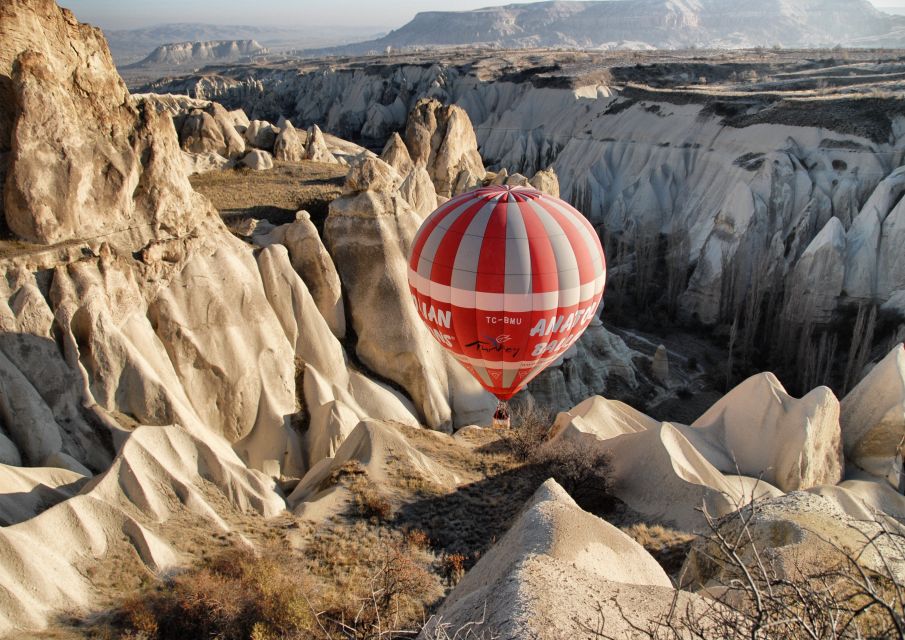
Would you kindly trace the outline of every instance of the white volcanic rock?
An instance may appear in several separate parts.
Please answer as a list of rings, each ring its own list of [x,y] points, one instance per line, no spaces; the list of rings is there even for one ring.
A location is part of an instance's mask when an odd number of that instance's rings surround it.
[[[659,422],[624,403],[599,396],[593,396],[588,398],[569,410],[558,414],[551,432],[551,437],[561,437],[581,439],[586,438],[605,440],[627,433],[634,433],[659,427]]]
[[[424,167],[419,164],[409,174],[402,183],[400,187],[400,193],[418,214],[425,218],[438,207],[437,194],[430,176]]]
[[[248,470],[223,440],[209,433],[202,439],[177,426],[143,427],[136,429],[124,444],[112,466],[78,494],[21,523],[0,528],[0,572],[6,586],[6,597],[0,609],[0,632],[8,634],[25,629],[43,629],[54,615],[96,607],[98,595],[86,577],[85,567],[115,550],[128,554],[135,552],[154,571],[163,571],[178,562],[178,540],[165,541],[160,532],[161,523],[179,514],[181,531],[191,527],[227,533],[230,529],[219,510],[227,503],[238,512],[253,511],[270,518],[284,509],[284,503],[274,490],[273,481],[255,471]],[[222,494],[223,500],[209,501],[212,489]],[[65,472],[54,472],[61,481]],[[44,474],[47,469],[30,472]]]
[[[672,524],[683,530],[702,530],[706,527],[704,516],[697,510],[704,506],[710,515],[721,516],[732,512],[753,497],[744,491],[745,485],[727,478],[693,445],[678,426],[668,423],[663,423],[657,427],[603,441],[598,446],[611,453],[613,492],[623,502],[652,520]]]
[[[390,166],[375,158],[365,160],[351,170],[345,185],[346,195],[332,202],[325,226],[324,239],[337,267],[349,305],[348,309],[357,338],[356,353],[367,367],[404,387],[415,403],[426,424],[433,428],[450,429],[453,425],[453,407],[458,424],[470,424],[487,417],[493,406],[492,397],[479,386],[464,369],[443,352],[421,321],[409,295],[407,280],[407,257],[421,218],[398,193],[399,176]]]
[[[293,351],[265,294],[258,268],[248,250],[237,241],[224,237],[212,253],[198,252],[189,259],[182,270],[149,306],[148,316],[174,367],[193,407],[203,423],[235,444],[236,449],[251,466],[259,467],[265,459],[279,459],[289,470],[298,462],[292,458],[298,454],[286,442],[292,436],[287,417],[295,412],[294,362],[290,355]],[[256,443],[255,435],[264,441]]]
[[[310,127],[307,132],[306,155],[306,159],[317,162],[328,163],[338,163],[338,160],[328,148],[323,133],[316,124]]]
[[[406,146],[398,132],[395,132],[389,137],[379,158],[394,168],[401,175],[409,175],[414,168],[414,164]]]
[[[853,222],[847,233],[844,288],[848,296],[856,300],[870,300],[877,293],[878,281],[878,263],[881,253],[881,239],[886,218],[905,190],[905,167],[901,167],[879,183]],[[900,254],[900,246],[892,249]]]
[[[610,476],[613,494],[632,508],[652,520],[676,526],[684,530],[703,530],[707,523],[699,510],[703,505],[711,515],[721,516],[731,512],[752,499],[753,480],[726,477],[701,454],[683,433],[689,428],[667,423],[659,423],[621,403],[593,398],[558,416],[547,447],[555,447],[560,442],[571,442],[583,448],[604,452],[610,456]],[[777,491],[764,482],[758,491],[769,493]]]
[[[413,163],[424,163],[439,195],[448,197],[452,195],[459,176],[464,170],[475,175],[483,175],[484,165],[478,150],[477,140],[468,115],[462,108],[454,105],[444,107],[438,100],[426,100],[418,101],[408,117],[405,133],[405,143]]]
[[[842,437],[839,420],[840,406],[832,391],[825,387],[815,389],[800,400],[790,396],[772,373],[754,375],[733,389],[693,423],[691,431],[685,431],[688,437],[716,467],[724,472],[759,477],[784,491],[803,489],[822,484],[835,484],[841,480],[843,472]]]
[[[195,153],[183,152],[183,159],[185,164],[187,175],[193,175],[223,169],[229,165],[230,161],[226,158],[216,153],[211,152],[205,153]]]
[[[530,179],[530,186],[540,191],[557,198],[560,196],[560,189],[558,177],[554,169],[552,167],[539,171]]]
[[[383,493],[393,490],[394,478],[401,473],[406,477],[416,477],[443,490],[453,490],[462,480],[438,461],[430,458],[411,445],[394,424],[373,420],[362,420],[352,431],[337,449],[334,457],[322,460],[308,471],[287,499],[287,504],[298,515],[305,517],[314,517],[325,512],[336,512],[349,497],[342,488],[329,484],[328,479],[333,472],[351,461],[359,463],[367,476],[368,480],[377,491]]]
[[[228,111],[227,114],[234,127],[242,127],[244,132],[250,124],[250,120],[243,109],[233,109],[235,110]]]
[[[274,244],[262,249],[258,259],[265,292],[289,341],[294,347],[296,368],[304,372],[303,385],[304,403],[310,419],[302,448],[307,469],[324,458],[332,456],[341,442],[362,419],[371,418],[417,426],[414,409],[385,388],[363,377],[354,379],[347,367],[345,352],[320,313],[305,284],[292,267],[286,246]]]
[[[213,152],[229,158],[241,155],[245,151],[246,145],[242,136],[238,133],[228,112],[218,103],[213,102],[202,109],[194,109],[174,117],[174,124],[177,130],[181,147],[185,150],[194,153],[204,153]]]
[[[303,211],[297,213],[295,221],[278,227],[266,234],[254,236],[253,241],[261,246],[273,243],[284,244],[288,250],[292,266],[305,282],[320,311],[334,335],[341,340],[345,337],[346,329],[345,311],[340,280],[333,262],[307,212]]]
[[[244,166],[256,171],[263,170],[268,170],[273,168],[273,158],[270,153],[258,149],[254,149],[244,156],[240,162]]]
[[[30,519],[50,507],[77,494],[89,478],[73,471],[50,467],[24,468],[2,464],[0,468],[0,525],[7,526]]]
[[[798,490],[786,495],[759,500],[742,510],[749,521],[745,538],[752,541],[763,563],[771,568],[780,578],[835,569],[843,558],[840,550],[844,550],[862,566],[875,571],[885,571],[888,566],[896,577],[903,575],[905,559],[888,537],[880,536],[882,525],[870,518],[864,520],[847,514],[834,495],[825,496]],[[714,585],[725,585],[738,577],[732,564],[713,561],[720,556],[712,541],[701,539],[694,543],[680,573],[682,588],[695,590]],[[740,518],[730,517],[723,521],[723,534],[731,537],[739,534]],[[755,561],[751,545],[745,544],[738,552],[745,562]]]
[[[890,298],[894,292],[905,289],[905,256],[903,250],[905,246],[905,202],[901,198],[884,220],[881,232],[877,272],[877,298],[884,301]]]
[[[580,509],[562,488],[551,479],[545,482],[528,502],[509,530],[478,562],[455,587],[419,637],[434,637],[438,628],[458,629],[468,628],[470,633],[507,638],[562,637],[581,637],[585,633],[582,627],[599,607],[606,618],[607,633],[629,633],[630,627],[618,612],[623,609],[631,622],[640,626],[664,614],[676,596],[682,610],[696,605],[695,598],[689,594],[676,594],[669,579],[660,567],[642,547],[610,524]]]
[[[885,476],[898,447],[905,436],[905,346],[899,344],[856,385],[843,399],[841,405],[841,424],[846,459],[877,476]]]
[[[306,158],[306,149],[307,135],[305,131],[301,131],[297,129],[287,120],[285,125],[280,128],[280,132],[275,141],[273,149],[273,155],[276,160],[292,162],[300,162]]]
[[[14,235],[43,245],[102,235],[111,243],[138,247],[151,238],[189,231],[209,208],[190,187],[178,151],[178,140],[169,118],[148,105],[134,106],[115,68],[100,31],[78,23],[70,13],[62,11],[52,2],[41,0],[25,9],[5,2],[0,29],[0,74],[4,79],[0,103],[16,106],[14,111],[5,105],[0,112],[0,153],[10,150],[4,197],[6,220]]]
[[[657,348],[652,361],[651,368],[652,374],[656,380],[662,384],[666,385],[669,380],[669,361],[668,352],[665,346],[661,344]]]
[[[250,122],[243,135],[248,145],[257,149],[268,151],[273,150],[277,134],[273,126],[268,122],[260,120],[255,120]]]
[[[830,321],[837,306],[837,300],[842,292],[845,274],[846,237],[844,227],[838,218],[832,217],[807,247],[790,275],[788,283],[791,293],[787,313],[796,320],[803,323],[810,319],[819,323],[825,323]]]
[[[506,178],[505,184],[511,186],[515,186],[526,187],[530,186],[529,181],[527,177],[519,173],[514,173]]]

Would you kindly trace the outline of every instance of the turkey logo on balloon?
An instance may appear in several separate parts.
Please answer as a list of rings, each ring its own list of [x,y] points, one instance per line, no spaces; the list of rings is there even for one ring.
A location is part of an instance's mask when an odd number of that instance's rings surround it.
[[[575,343],[592,321],[603,296],[606,273],[605,257],[597,234],[584,216],[562,200],[528,187],[487,186],[452,198],[427,217],[415,236],[408,271],[409,286],[419,315],[435,339],[501,402],[494,419],[508,418],[507,401]]]

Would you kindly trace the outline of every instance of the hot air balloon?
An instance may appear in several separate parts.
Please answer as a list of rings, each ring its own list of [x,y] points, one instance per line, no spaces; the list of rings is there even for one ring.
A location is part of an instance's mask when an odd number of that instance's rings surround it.
[[[505,186],[486,186],[450,199],[426,218],[414,238],[408,272],[409,287],[417,310],[433,337],[500,402],[498,413],[508,413],[506,402],[572,346],[593,320],[603,295],[606,271],[604,254],[597,233],[582,214],[561,200],[530,188]]]

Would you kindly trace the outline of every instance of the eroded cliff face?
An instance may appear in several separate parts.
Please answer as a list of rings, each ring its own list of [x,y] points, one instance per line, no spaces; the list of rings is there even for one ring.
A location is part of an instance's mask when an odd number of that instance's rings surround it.
[[[616,82],[597,82],[561,87],[544,76],[513,79],[483,68],[480,60],[475,71],[464,64],[399,64],[370,69],[351,67],[316,71],[259,70],[238,80],[224,75],[189,78],[164,86],[263,113],[276,109],[348,137],[384,140],[394,131],[407,130],[406,114],[424,96],[462,107],[472,120],[484,165],[529,175],[553,165],[562,195],[615,242],[627,242],[631,270],[635,245],[671,237],[683,264],[679,312],[683,318],[710,325],[727,321],[727,311],[739,307],[739,298],[756,279],[808,300],[786,310],[794,322],[827,321],[848,305],[896,303],[905,287],[896,242],[901,224],[893,185],[905,151],[905,119],[893,98],[841,98],[824,102],[801,99],[778,103],[765,110],[752,102],[723,104],[718,94],[651,91]],[[843,285],[816,255],[829,255],[825,243],[843,243],[832,229],[820,234],[835,217],[845,237]],[[811,269],[820,300],[801,284]]]

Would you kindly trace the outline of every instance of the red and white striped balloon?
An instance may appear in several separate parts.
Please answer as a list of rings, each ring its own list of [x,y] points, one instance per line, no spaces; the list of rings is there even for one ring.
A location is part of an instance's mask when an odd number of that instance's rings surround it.
[[[415,238],[409,264],[409,285],[419,314],[436,340],[454,356],[486,389],[505,402],[574,344],[593,319],[603,295],[606,274],[605,259],[598,235],[584,216],[563,201],[528,187],[488,186],[457,196],[441,206],[424,221]]]

